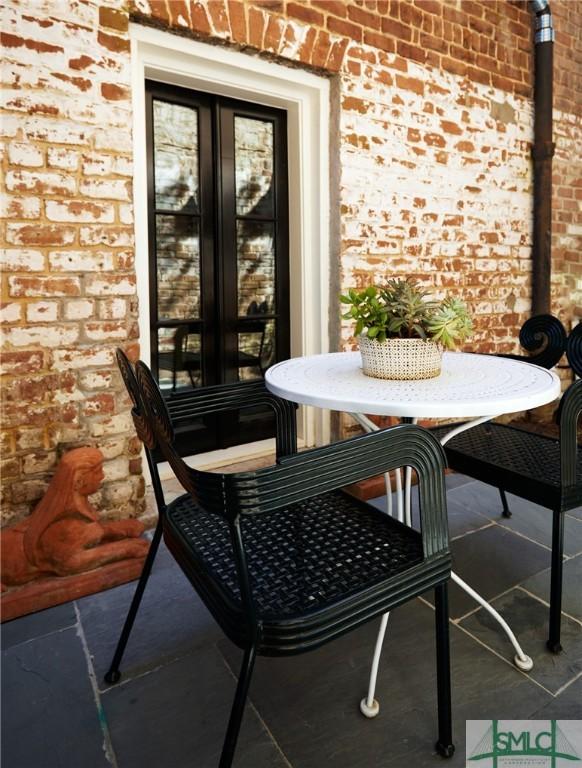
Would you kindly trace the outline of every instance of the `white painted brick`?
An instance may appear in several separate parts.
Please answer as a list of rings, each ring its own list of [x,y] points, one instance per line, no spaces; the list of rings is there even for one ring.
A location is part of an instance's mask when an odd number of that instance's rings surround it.
[[[90,426],[90,432],[92,437],[104,437],[112,435],[125,434],[133,430],[133,420],[128,412],[123,414],[119,414],[108,419],[92,422]]]
[[[66,320],[82,320],[94,317],[94,302],[87,299],[76,299],[65,302],[64,307],[64,315]]]
[[[114,255],[110,252],[98,252],[88,250],[84,251],[53,251],[49,252],[49,262],[51,269],[56,272],[98,272],[109,271],[114,268]]]
[[[59,147],[49,147],[47,151],[47,159],[48,165],[54,167],[66,170],[77,170],[79,163],[80,155],[78,151],[66,149]]]
[[[91,371],[87,372],[79,372],[79,384],[83,390],[89,390],[93,391],[98,390],[105,390],[110,389],[114,381],[114,378],[112,373],[108,371]]]
[[[125,479],[129,473],[129,463],[127,458],[117,458],[104,463],[103,467],[105,478],[105,482],[110,482]]]
[[[51,221],[61,222],[84,223],[90,222],[113,223],[115,214],[113,205],[84,200],[72,200],[64,202],[51,200],[47,200],[45,204],[46,218]]]
[[[119,175],[133,177],[133,163],[130,156],[123,156],[117,155],[112,157],[112,165],[111,169],[114,174]]]
[[[102,244],[113,247],[126,247],[133,246],[134,242],[134,238],[133,231],[126,226],[120,227],[103,227],[95,225],[96,226],[89,226],[81,227],[79,236],[81,245],[98,245]]]
[[[15,271],[23,271],[27,272],[42,271],[45,269],[45,259],[43,253],[37,250],[19,249],[0,249],[0,265],[4,270]]]
[[[113,159],[112,155],[96,154],[84,155],[82,161],[82,170],[84,175],[91,176],[95,175],[100,176],[108,175],[112,169]]]
[[[6,128],[11,131],[14,127],[22,129],[25,136],[32,140],[44,141],[56,144],[77,145],[83,146],[89,144],[97,130],[91,126],[80,125],[74,121],[62,120],[46,117],[31,116],[24,119],[15,116],[9,115],[4,117],[0,124],[6,123],[6,118],[9,118]]]
[[[26,317],[29,322],[52,322],[57,320],[59,315],[59,303],[55,301],[39,301],[35,302],[31,302],[26,305]]]
[[[7,323],[12,323],[17,322],[21,319],[22,313],[22,304],[15,302],[7,303],[0,304],[0,321]]]
[[[130,225],[134,223],[133,208],[132,204],[123,204],[119,203],[119,218],[121,223],[124,224]]]
[[[8,171],[5,178],[6,188],[11,191],[31,191],[41,193],[62,195],[75,192],[76,186],[76,182],[74,178],[69,175],[53,172],[45,172],[20,170],[18,171]]]
[[[38,219],[41,214],[42,204],[40,198],[4,194],[0,196],[0,218],[23,219]]]
[[[13,142],[8,145],[8,154],[9,162],[14,165],[34,167],[39,167],[44,165],[44,154],[42,149],[34,145],[26,143]]]
[[[66,350],[55,350],[53,353],[53,366],[56,371],[81,370],[93,367],[105,367],[115,365],[113,349],[99,348],[94,348],[90,349]]]
[[[111,299],[98,301],[98,314],[99,318],[104,320],[123,319],[127,316],[128,312],[127,302],[126,299],[120,298],[115,298]]]
[[[112,280],[104,280],[92,275],[86,282],[86,289],[87,295],[96,296],[127,296],[135,294],[136,290],[135,281],[128,277],[126,278],[119,276]]]
[[[129,182],[118,180],[82,179],[79,184],[79,191],[81,194],[91,198],[110,199],[126,201],[130,199],[129,190]]]
[[[51,325],[47,326],[21,327],[12,328],[4,332],[4,342],[15,347],[37,346],[53,348],[71,345],[75,343],[79,337],[79,329],[75,326],[58,326]]]

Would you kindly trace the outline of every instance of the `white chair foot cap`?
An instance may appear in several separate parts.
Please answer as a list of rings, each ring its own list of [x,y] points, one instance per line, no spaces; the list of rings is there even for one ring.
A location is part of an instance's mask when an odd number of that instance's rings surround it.
[[[527,672],[531,670],[534,666],[533,661],[529,656],[525,655],[521,659],[517,653],[514,657],[514,662],[517,667],[521,670]]]
[[[360,703],[360,710],[363,715],[368,718],[373,718],[377,716],[379,712],[379,702],[374,698],[371,706],[368,706],[366,698],[363,698]]]

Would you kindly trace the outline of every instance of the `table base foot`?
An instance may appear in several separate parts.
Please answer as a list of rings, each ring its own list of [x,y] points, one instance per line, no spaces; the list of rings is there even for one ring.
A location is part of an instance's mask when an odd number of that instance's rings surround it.
[[[360,703],[360,710],[362,714],[366,717],[371,719],[376,717],[378,715],[380,707],[379,706],[379,702],[375,699],[372,700],[372,705],[370,706],[368,705],[368,701],[365,696]]]
[[[514,663],[517,668],[523,671],[528,672],[534,667],[533,660],[527,655],[520,657],[517,653],[514,657]]]

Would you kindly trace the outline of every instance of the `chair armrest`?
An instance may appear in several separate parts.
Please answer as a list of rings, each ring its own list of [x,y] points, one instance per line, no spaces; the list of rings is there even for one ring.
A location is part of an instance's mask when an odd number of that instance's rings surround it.
[[[241,514],[267,513],[402,466],[409,466],[417,471],[419,485],[423,546],[426,558],[448,548],[448,531],[444,479],[445,455],[441,446],[428,430],[415,425],[399,425],[384,430],[359,436],[327,446],[306,451],[280,460],[277,465],[249,473],[241,473],[223,476],[229,509]]]

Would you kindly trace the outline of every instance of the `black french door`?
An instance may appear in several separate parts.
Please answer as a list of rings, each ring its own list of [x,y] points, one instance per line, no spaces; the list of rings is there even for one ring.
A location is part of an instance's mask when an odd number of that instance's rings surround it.
[[[261,377],[270,365],[289,356],[289,274],[286,112],[154,82],[146,82],[147,112],[151,365],[165,397],[171,398],[192,388],[223,383],[240,383]],[[260,410],[182,424],[178,434],[179,450],[186,455],[273,436],[275,427],[269,414]]]

